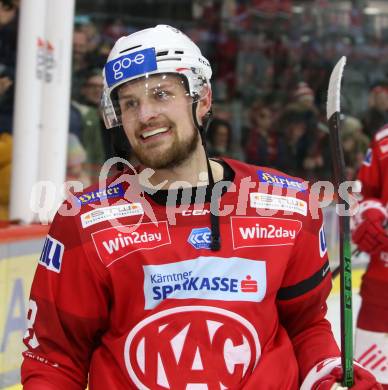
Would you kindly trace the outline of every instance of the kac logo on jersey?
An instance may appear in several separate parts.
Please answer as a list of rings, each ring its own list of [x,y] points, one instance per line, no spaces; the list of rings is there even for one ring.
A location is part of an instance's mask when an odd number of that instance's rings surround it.
[[[124,354],[126,369],[137,389],[237,389],[255,369],[261,355],[261,348],[259,336],[256,327],[244,317],[237,313],[213,306],[179,306],[160,311],[143,319],[135,325],[129,333],[125,341]]]
[[[49,235],[47,235],[40,258],[39,259],[39,263],[45,267],[49,270],[59,273],[61,269],[62,259],[64,251],[64,245],[59,241],[53,238]]]
[[[105,72],[108,85],[110,87],[124,79],[130,78],[144,73],[151,72],[157,69],[156,56],[154,47],[138,51],[120,57],[114,60],[108,62],[105,66]]]
[[[192,230],[188,238],[188,242],[196,249],[208,249],[210,248],[211,238],[211,232],[209,228],[207,227],[203,227],[205,228],[196,228]]]
[[[319,231],[319,246],[320,256],[321,258],[326,254],[327,250],[327,246],[324,229],[324,226],[322,225]]]
[[[363,163],[364,165],[369,166],[371,165],[372,161],[372,150],[373,149],[369,148],[366,153]]]

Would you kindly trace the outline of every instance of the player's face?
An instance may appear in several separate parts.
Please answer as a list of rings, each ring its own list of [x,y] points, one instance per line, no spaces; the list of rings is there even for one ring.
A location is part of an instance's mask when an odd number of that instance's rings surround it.
[[[156,75],[149,78],[127,83],[119,89],[118,94],[123,126],[134,153],[137,158],[143,165],[156,169],[170,168],[179,165],[193,154],[200,144],[198,132],[194,127],[191,110],[192,106],[192,99],[188,96],[181,78],[171,75]]]

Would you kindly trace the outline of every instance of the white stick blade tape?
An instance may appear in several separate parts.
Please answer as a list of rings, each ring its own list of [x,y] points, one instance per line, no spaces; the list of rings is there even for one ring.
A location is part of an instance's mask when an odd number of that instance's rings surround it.
[[[340,112],[340,93],[341,81],[344,68],[346,61],[346,57],[342,56],[335,66],[330,76],[329,84],[328,88],[327,105],[327,119],[329,120],[332,115],[336,112]]]

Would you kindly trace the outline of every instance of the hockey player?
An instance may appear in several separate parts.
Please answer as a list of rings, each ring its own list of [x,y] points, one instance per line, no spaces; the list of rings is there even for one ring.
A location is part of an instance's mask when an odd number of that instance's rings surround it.
[[[353,240],[357,245],[359,249],[370,254],[370,261],[362,280],[361,292],[362,302],[357,322],[355,349],[355,357],[366,367],[371,370],[376,377],[383,385],[384,389],[388,389],[388,237],[387,228],[388,214],[387,210],[388,200],[388,125],[386,125],[374,135],[358,177],[362,185],[361,193],[363,197],[358,214],[354,218]]]
[[[204,134],[211,107],[211,67],[196,45],[179,30],[164,24],[119,39],[113,47],[104,70],[105,86],[102,108],[107,128],[123,126],[133,152],[141,163],[134,175],[128,170],[110,180],[104,189],[91,188],[76,198],[81,212],[70,217],[57,214],[47,237],[31,290],[22,374],[24,389],[84,389],[89,381],[90,390],[139,389],[229,389],[264,390],[331,389],[341,379],[340,354],[327,319],[325,302],[331,287],[331,281],[320,210],[315,218],[311,212],[314,202],[302,181],[275,170],[252,166],[232,160],[208,160],[204,146]],[[356,364],[354,389],[380,389],[373,376]],[[136,186],[142,189],[142,196],[136,197]]]

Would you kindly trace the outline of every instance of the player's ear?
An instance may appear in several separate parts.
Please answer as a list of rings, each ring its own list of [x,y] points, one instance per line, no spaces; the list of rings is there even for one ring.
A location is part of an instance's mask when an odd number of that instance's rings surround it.
[[[212,97],[212,93],[211,89],[207,86],[205,86],[202,91],[201,96],[201,98],[198,103],[197,113],[199,118],[203,118],[210,110],[211,109]]]

